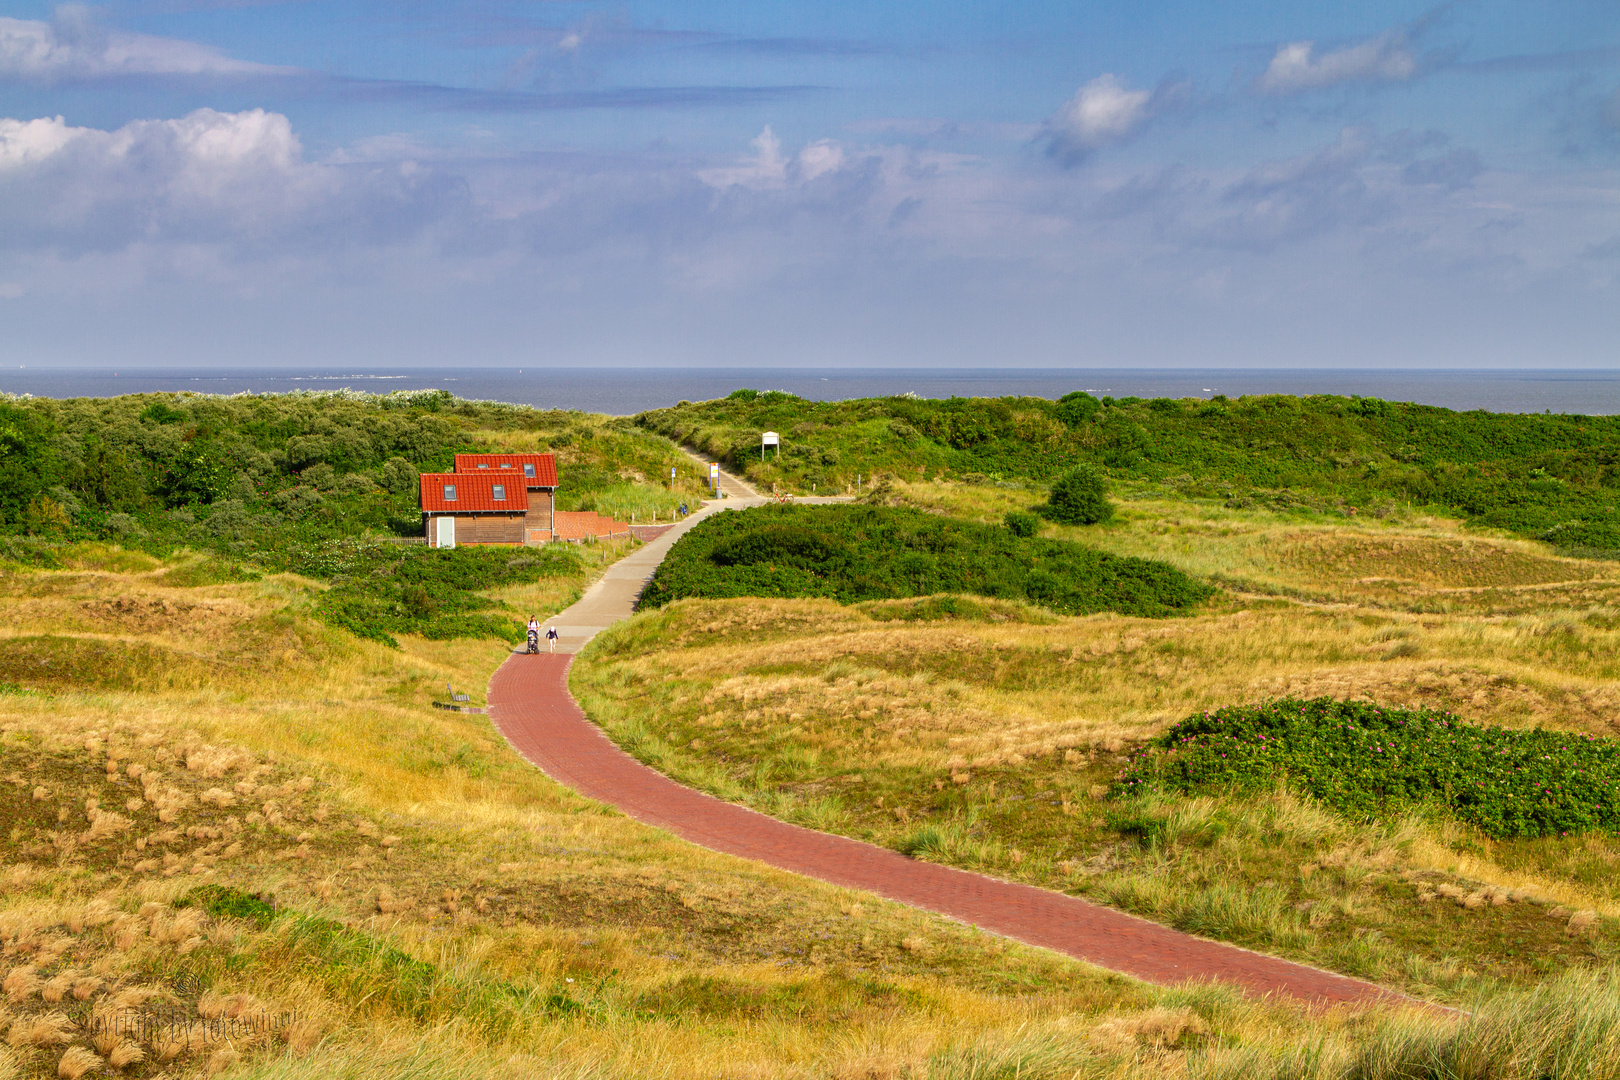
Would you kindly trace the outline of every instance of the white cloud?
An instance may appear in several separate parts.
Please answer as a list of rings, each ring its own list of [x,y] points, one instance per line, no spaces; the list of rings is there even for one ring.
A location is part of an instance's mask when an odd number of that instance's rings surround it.
[[[828,173],[836,172],[843,167],[845,158],[843,148],[835,141],[823,139],[805,146],[796,157],[796,171],[801,180],[808,181]]]
[[[806,182],[842,169],[845,163],[844,149],[836,141],[825,139],[808,144],[790,161],[782,153],[781,141],[767,124],[759,135],[750,141],[755,153],[733,166],[702,170],[697,173],[703,183],[716,188],[740,187],[762,189],[784,187],[791,181]]]
[[[1060,109],[1056,119],[1059,126],[1077,143],[1098,146],[1124,138],[1145,120],[1151,93],[1145,90],[1127,90],[1113,74],[1104,74],[1084,86]]]
[[[1299,41],[1281,45],[1265,71],[1256,82],[1257,89],[1269,93],[1290,94],[1355,81],[1397,82],[1411,79],[1418,71],[1418,62],[1404,31],[1393,31],[1351,46],[1317,55],[1314,41]]]
[[[0,78],[36,81],[158,75],[223,76],[286,74],[295,70],[237,60],[212,47],[182,40],[104,30],[93,22],[81,6],[66,5],[58,9],[53,22],[0,17]]]
[[[1069,163],[1078,163],[1099,148],[1124,141],[1143,125],[1153,114],[1154,95],[1152,91],[1127,89],[1114,74],[1104,74],[1084,85],[1050,119],[1047,126],[1053,155]]]
[[[0,172],[14,168],[19,168],[47,158],[58,152],[85,129],[68,127],[60,115],[53,119],[41,118],[28,121],[0,118]]]

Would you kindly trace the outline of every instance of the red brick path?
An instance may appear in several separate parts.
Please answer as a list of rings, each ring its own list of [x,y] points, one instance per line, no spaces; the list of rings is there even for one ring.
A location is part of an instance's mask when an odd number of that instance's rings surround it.
[[[638,820],[714,850],[756,860],[841,886],[864,890],[1155,983],[1168,984],[1195,978],[1234,982],[1253,995],[1280,994],[1322,1003],[1409,1001],[1372,984],[1200,938],[1058,893],[919,861],[876,846],[791,825],[684,787],[625,754],[586,718],[566,687],[570,655],[514,655],[494,674],[487,697],[494,724],[516,749],[553,779],[593,799],[613,805]]]

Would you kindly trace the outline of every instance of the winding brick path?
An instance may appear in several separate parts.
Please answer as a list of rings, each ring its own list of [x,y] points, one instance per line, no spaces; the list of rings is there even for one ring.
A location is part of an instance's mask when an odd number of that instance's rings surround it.
[[[1058,893],[911,859],[884,848],[791,825],[682,786],[624,753],[586,718],[566,687],[570,655],[512,655],[491,680],[488,699],[493,722],[514,748],[558,782],[699,845],[922,908],[1036,946],[1048,948],[1157,984],[1209,978],[1234,983],[1254,995],[1279,994],[1323,1004],[1411,1001],[1372,984],[1200,938]]]

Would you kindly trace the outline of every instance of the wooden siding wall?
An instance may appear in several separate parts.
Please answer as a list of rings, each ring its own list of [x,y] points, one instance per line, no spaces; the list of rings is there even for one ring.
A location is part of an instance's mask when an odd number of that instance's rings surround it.
[[[528,502],[528,511],[526,516],[527,528],[551,530],[552,524],[551,520],[553,493],[545,490],[532,490],[527,492]]]
[[[521,544],[526,540],[525,517],[520,514],[458,514],[454,515],[433,515],[428,518],[427,531],[429,545],[437,545],[437,532],[433,521],[442,516],[455,516],[455,541],[457,545],[486,543]]]

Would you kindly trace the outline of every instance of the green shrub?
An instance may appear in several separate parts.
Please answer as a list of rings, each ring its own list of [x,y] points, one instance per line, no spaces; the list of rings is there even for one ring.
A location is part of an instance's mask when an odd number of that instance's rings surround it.
[[[1092,419],[1101,409],[1101,403],[1090,395],[1082,391],[1076,391],[1065,395],[1058,399],[1056,411],[1058,418],[1071,427],[1076,427]]]
[[[1018,537],[1026,538],[1035,536],[1039,529],[1039,519],[1035,514],[1019,511],[1008,511],[1004,518],[1005,527]]]
[[[267,902],[258,895],[249,894],[239,889],[215,884],[208,884],[193,889],[175,903],[176,908],[198,907],[216,918],[230,918],[253,922],[261,929],[269,925],[275,918],[277,910],[272,903]]]
[[[1186,794],[1260,793],[1282,783],[1356,819],[1385,818],[1433,804],[1494,837],[1531,837],[1620,828],[1620,740],[1542,730],[1516,730],[1468,725],[1452,714],[1427,709],[1411,710],[1323,698],[1306,701],[1291,699],[1196,714],[1149,743],[1110,790],[1114,797],[1155,786]]]
[[[416,494],[419,486],[419,471],[403,458],[395,456],[388,459],[382,466],[382,484],[389,491],[396,494]]]
[[[1156,617],[1186,611],[1206,599],[1213,590],[1162,562],[1110,555],[1072,542],[1016,536],[1006,529],[904,509],[860,506],[788,506],[758,508],[712,516],[696,526],[674,545],[642,596],[643,607],[656,607],[684,597],[829,597],[844,603],[946,593],[963,593],[1036,603],[1062,614],[1079,614],[1105,610]]]
[[[1054,484],[1044,513],[1053,520],[1064,524],[1087,525],[1105,522],[1114,516],[1114,507],[1107,497],[1107,482],[1099,471],[1090,466],[1079,466],[1066,473]]]
[[[1583,520],[1563,523],[1539,534],[1538,538],[1554,545],[1561,550],[1583,554],[1604,553],[1620,553],[1620,522],[1609,520]]]

